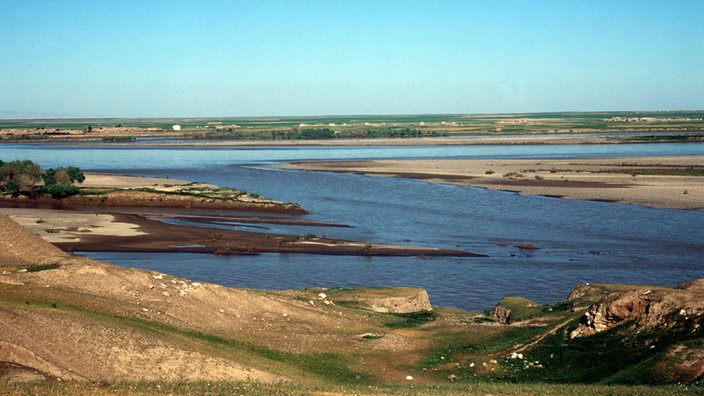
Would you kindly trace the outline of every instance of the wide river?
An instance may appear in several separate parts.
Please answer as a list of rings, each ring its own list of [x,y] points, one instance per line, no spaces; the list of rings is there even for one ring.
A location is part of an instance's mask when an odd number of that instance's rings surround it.
[[[444,247],[486,254],[487,258],[431,258],[349,257],[285,254],[227,257],[199,254],[90,253],[85,255],[125,266],[151,269],[199,281],[207,281],[235,287],[271,289],[405,285],[428,289],[432,304],[474,311],[490,308],[504,295],[520,295],[541,303],[552,303],[565,298],[573,286],[580,283],[624,283],[672,286],[688,280],[704,277],[704,212],[647,208],[620,204],[533,197],[469,187],[431,184],[405,178],[378,178],[356,175],[269,169],[261,165],[303,160],[444,158],[550,158],[704,154],[704,144],[699,143],[673,144],[428,146],[412,147],[335,147],[299,146],[295,147],[181,146],[155,147],[55,144],[0,144],[0,160],[30,159],[45,168],[74,165],[86,170],[207,182],[253,192],[281,201],[299,203],[311,213],[308,218],[350,225],[349,228],[319,228],[237,224],[225,225],[236,229],[302,234],[313,233],[330,237],[374,242]],[[532,243],[541,249],[521,252],[515,245]]]

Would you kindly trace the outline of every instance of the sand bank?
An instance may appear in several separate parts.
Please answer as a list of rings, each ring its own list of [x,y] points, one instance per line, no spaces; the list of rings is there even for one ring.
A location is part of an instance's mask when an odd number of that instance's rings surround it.
[[[430,182],[480,187],[489,189],[510,191],[530,195],[538,195],[574,199],[608,201],[662,208],[704,210],[704,156],[676,156],[672,157],[638,157],[571,159],[537,159],[515,160],[499,159],[477,160],[394,160],[358,161],[302,162],[282,166],[281,168],[308,170],[356,173],[375,176],[406,177],[420,179]]]
[[[0,208],[0,212],[65,251],[165,252],[212,253],[222,255],[248,255],[268,252],[337,255],[400,256],[480,256],[469,252],[429,247],[389,245],[366,242],[335,240],[322,237],[286,235],[208,228],[208,224],[217,220],[202,216],[181,216],[177,214],[163,214],[148,215],[119,213],[105,214],[82,213],[70,210],[16,209]],[[187,219],[202,226],[184,226],[165,223],[155,218]],[[288,219],[289,224],[308,224],[307,220]],[[218,216],[217,221],[236,221],[240,219]]]
[[[201,183],[196,183],[189,181],[166,178],[132,176],[112,174],[96,173],[85,173],[86,178],[80,187],[103,188],[149,188],[161,191],[174,191],[185,186],[197,188],[199,187],[216,188],[217,186],[211,184]]]

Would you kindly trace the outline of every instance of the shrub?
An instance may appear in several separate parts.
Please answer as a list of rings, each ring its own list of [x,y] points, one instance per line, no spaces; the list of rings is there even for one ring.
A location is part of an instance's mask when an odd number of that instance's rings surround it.
[[[42,190],[45,194],[51,195],[55,199],[60,199],[68,197],[76,194],[80,191],[77,187],[71,184],[50,184],[45,186]]]

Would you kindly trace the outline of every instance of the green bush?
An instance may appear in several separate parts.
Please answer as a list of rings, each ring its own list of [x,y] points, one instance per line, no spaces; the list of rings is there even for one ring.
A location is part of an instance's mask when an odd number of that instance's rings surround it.
[[[43,193],[50,195],[55,199],[60,199],[68,197],[76,194],[80,191],[77,187],[71,184],[51,184],[45,186],[42,190]]]

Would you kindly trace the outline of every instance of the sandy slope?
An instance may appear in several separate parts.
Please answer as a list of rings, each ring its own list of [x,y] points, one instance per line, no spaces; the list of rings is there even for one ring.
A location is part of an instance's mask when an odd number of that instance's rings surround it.
[[[237,347],[215,349],[207,344],[163,330],[150,330],[148,323],[163,324],[175,328],[218,335],[240,343],[292,353],[365,353],[382,355],[392,350],[402,355],[424,345],[422,341],[403,334],[391,332],[380,339],[365,341],[360,336],[376,326],[369,319],[369,312],[341,308],[322,297],[315,290],[271,292],[228,288],[213,284],[195,282],[152,271],[124,268],[85,258],[67,255],[0,213],[0,243],[4,253],[0,255],[0,363],[30,367],[46,376],[66,379],[117,380],[251,380],[271,382],[289,381],[292,368]],[[57,268],[33,272],[24,269],[36,264],[55,264]],[[404,378],[393,369],[383,373]],[[37,377],[34,371],[27,370],[24,374]],[[137,318],[137,322],[119,318]]]

